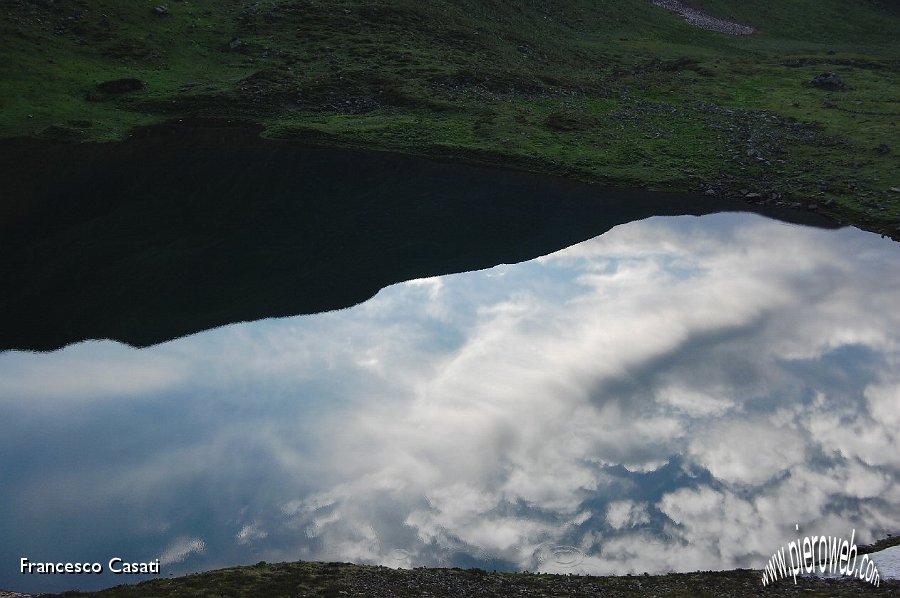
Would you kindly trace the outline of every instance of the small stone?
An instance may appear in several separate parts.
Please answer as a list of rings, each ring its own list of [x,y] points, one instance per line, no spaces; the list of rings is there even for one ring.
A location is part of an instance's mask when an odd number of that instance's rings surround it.
[[[240,38],[235,37],[230,40],[229,44],[229,48],[233,50],[234,49],[236,49],[242,45],[242,40],[241,42]]]
[[[164,16],[168,16],[170,13],[169,9],[167,5],[156,5],[153,10],[157,15]]]
[[[886,155],[890,153],[891,151],[891,147],[886,144],[882,143],[875,148],[877,153],[881,155]]]
[[[717,192],[713,189],[707,189],[704,194],[708,196],[713,196],[717,195]]]
[[[745,193],[745,198],[750,199],[757,199],[762,197],[763,196],[759,193],[747,193],[746,195]]]
[[[888,189],[892,192],[896,193],[900,193],[900,187],[891,187]]]
[[[845,85],[841,77],[832,71],[828,73],[823,73],[813,78],[809,83],[815,87],[832,90],[839,90],[844,89]]]

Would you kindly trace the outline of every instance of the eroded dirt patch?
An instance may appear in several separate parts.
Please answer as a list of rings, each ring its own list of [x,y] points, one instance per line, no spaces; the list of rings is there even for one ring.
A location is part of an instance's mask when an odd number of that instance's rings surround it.
[[[653,0],[653,4],[677,13],[689,24],[703,29],[731,35],[750,35],[756,31],[753,27],[714,17],[698,9],[692,8],[677,0]]]

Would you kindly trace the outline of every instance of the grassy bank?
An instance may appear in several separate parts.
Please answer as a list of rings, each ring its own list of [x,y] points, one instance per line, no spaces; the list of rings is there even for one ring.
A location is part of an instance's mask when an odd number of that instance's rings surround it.
[[[868,229],[897,236],[900,230],[900,173],[900,36],[900,6],[888,1],[802,0],[782,3],[710,0],[690,4],[758,28],[752,36],[730,36],[689,26],[676,15],[644,0],[557,0],[553,2],[488,0],[329,0],[191,1],[36,0],[3,4],[0,25],[0,137],[33,136],[79,141],[108,141],[124,138],[134,126],[181,118],[220,118],[260,122],[267,136],[336,145],[380,149],[506,165],[616,185],[705,192],[814,209]],[[846,86],[838,91],[808,84],[822,72],[837,72]],[[137,79],[134,85],[100,85],[120,79]]]
[[[796,585],[788,578],[765,587],[761,585],[761,571],[743,570],[646,576],[595,577],[517,573],[490,573],[482,570],[442,569],[421,569],[403,570],[338,563],[318,563],[298,562],[277,564],[260,563],[254,566],[233,568],[174,579],[163,579],[91,593],[68,592],[59,596],[109,598],[142,598],[243,596],[292,597],[312,596],[335,597],[346,596],[391,597],[528,596],[539,597],[602,596],[611,598],[629,596],[660,596],[690,598],[757,595],[776,596],[837,597],[852,596],[895,596],[900,588],[900,582],[882,580],[879,587],[852,580],[821,580],[799,579]]]

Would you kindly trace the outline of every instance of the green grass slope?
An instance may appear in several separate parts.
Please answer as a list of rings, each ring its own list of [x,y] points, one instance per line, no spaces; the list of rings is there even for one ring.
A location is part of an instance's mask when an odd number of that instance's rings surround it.
[[[900,230],[900,185],[900,4],[886,0],[698,0],[690,4],[759,29],[752,36],[730,36],[696,28],[647,0],[259,0],[119,1],[115,0],[34,0],[2,3],[0,20],[0,137],[33,136],[80,141],[106,141],[124,138],[133,127],[175,118],[241,119],[264,124],[267,136],[495,163],[609,184],[707,192],[814,209],[896,238]],[[102,91],[97,84],[123,78],[139,78],[143,88],[119,93]],[[831,92],[808,84],[822,72],[837,72],[847,86]]]

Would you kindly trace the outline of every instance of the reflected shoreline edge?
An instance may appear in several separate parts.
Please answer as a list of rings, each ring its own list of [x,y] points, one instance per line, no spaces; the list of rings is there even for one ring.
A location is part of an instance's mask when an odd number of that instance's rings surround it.
[[[381,152],[317,148],[259,137],[259,128],[219,123],[173,123],[148,127],[127,142],[75,145],[29,139],[14,140],[11,155],[0,164],[0,174],[10,190],[0,204],[0,266],[6,274],[0,284],[0,349],[50,351],[87,339],[111,339],[141,348],[230,323],[343,309],[364,302],[386,286],[403,281],[527,261],[602,234],[616,226],[652,216],[701,215],[719,212],[750,212],[791,223],[824,228],[842,226],[816,213],[690,194],[607,188],[544,175]]]

